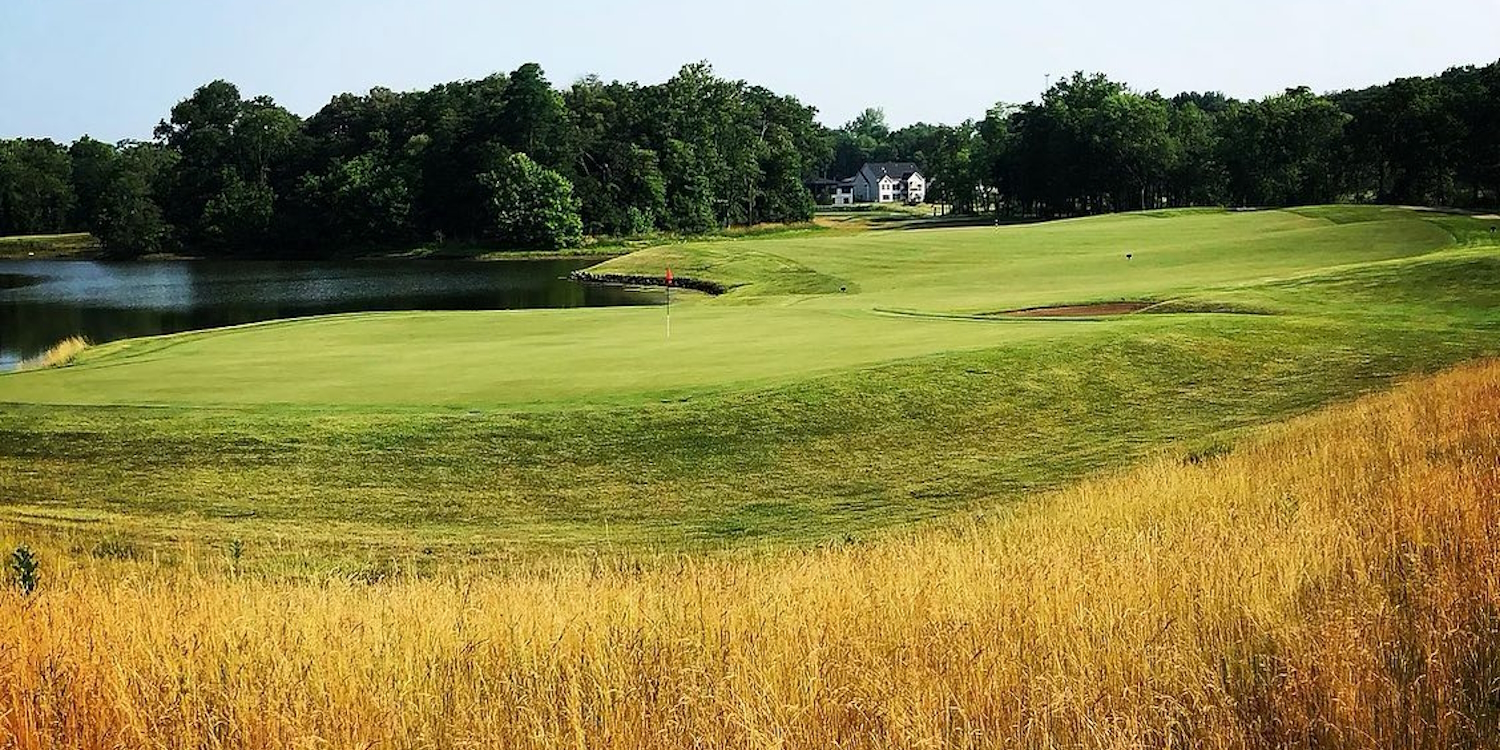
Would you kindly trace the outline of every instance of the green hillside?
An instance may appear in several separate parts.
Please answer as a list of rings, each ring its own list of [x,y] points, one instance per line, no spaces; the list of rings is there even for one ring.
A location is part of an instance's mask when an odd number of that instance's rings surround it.
[[[246,555],[284,567],[367,566],[393,557],[417,564],[588,549],[640,552],[809,543],[866,536],[892,526],[990,506],[1164,449],[1192,454],[1233,439],[1234,432],[1500,348],[1500,255],[1479,221],[1400,208],[1342,208],[1289,211],[1135,214],[1022,226],[814,234],[657,247],[609,261],[599,272],[703,277],[733,288],[721,297],[675,292],[668,339],[665,308],[347,315],[122,342],[90,349],[70,367],[0,376],[0,520],[40,533],[75,535],[86,548],[108,538],[141,550],[245,540]],[[1154,305],[1140,313],[1082,319],[1015,319],[1002,314],[1016,309],[1119,301]]]

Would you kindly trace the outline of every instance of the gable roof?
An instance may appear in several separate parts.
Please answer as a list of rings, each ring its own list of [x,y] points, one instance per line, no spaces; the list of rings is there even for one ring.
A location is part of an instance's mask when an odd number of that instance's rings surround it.
[[[902,181],[914,174],[920,174],[920,169],[915,163],[907,162],[866,162],[861,171],[869,170],[876,181],[884,177],[889,176]]]

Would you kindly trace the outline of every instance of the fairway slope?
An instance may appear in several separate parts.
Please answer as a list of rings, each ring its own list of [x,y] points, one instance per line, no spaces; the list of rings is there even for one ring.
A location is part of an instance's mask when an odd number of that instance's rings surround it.
[[[115,538],[164,555],[181,544],[242,545],[247,563],[273,570],[362,570],[398,559],[422,569],[584,550],[623,555],[814,544],[1004,504],[1166,451],[1233,442],[1240,431],[1388,386],[1401,377],[1500,352],[1500,251],[1470,218],[1375,207],[1341,207],[1339,221],[1284,211],[1114,216],[1037,225],[889,232],[838,232],[655,248],[602,264],[600,272],[704,274],[733,265],[735,288],[723,296],[674,295],[670,339],[661,307],[495,312],[385,313],[314,318],[115,343],[86,350],[70,366],[0,377],[0,525],[75,538],[82,550]],[[1154,302],[1145,312],[1101,317],[1012,319],[984,312],[1123,301]]]
[[[1414,211],[1345,207],[1341,223],[1283,211],[1242,214],[1191,212],[1165,219],[1134,214],[1035,225],[725,241],[660,247],[606,262],[594,269],[601,273],[661,274],[665,269],[713,280],[731,289],[721,298],[679,294],[669,340],[663,310],[649,308],[537,311],[368,314],[294,321],[116,344],[92,350],[67,370],[0,376],[0,402],[73,404],[520,407],[649,402],[729,389],[761,388],[834,371],[947,352],[1027,343],[1040,337],[1073,335],[1063,328],[965,326],[962,316],[1003,310],[1044,317],[1043,308],[1083,308],[1125,300],[1163,302],[1212,289],[1263,285],[1311,273],[1342,273],[1362,264],[1415,257],[1454,246],[1454,234]],[[900,310],[903,317],[877,315],[880,310]]]

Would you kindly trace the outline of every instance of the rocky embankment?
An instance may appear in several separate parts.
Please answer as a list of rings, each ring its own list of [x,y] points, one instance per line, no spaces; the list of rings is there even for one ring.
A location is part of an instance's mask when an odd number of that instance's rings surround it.
[[[585,283],[665,287],[669,286],[667,279],[663,276],[654,276],[610,273],[594,273],[584,270],[578,270],[569,274],[572,280]],[[713,295],[720,295],[728,291],[728,287],[713,281],[677,276],[671,280],[670,287],[689,289]]]

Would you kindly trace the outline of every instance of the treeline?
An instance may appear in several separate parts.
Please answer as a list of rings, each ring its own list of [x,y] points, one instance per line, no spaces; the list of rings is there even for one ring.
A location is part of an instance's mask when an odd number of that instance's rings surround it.
[[[828,163],[830,146],[812,108],[760,87],[719,78],[706,63],[689,65],[663,84],[648,86],[586,78],[558,92],[534,63],[510,73],[404,93],[377,88],[366,95],[340,95],[305,121],[266,97],[247,99],[228,81],[211,82],[174,107],[151,142],[109,145],[85,138],[67,147],[45,140],[0,141],[0,235],[92,231],[119,257],[181,247],[200,255],[316,255],[445,239],[547,249],[571,246],[588,235],[632,235],[658,231],[701,233],[732,224],[806,221],[814,207],[802,180]]]
[[[1321,96],[1301,87],[1254,101],[1238,101],[1217,93],[1185,93],[1170,97],[1134,91],[1104,76],[1076,74],[1053,85],[1036,104],[995,107],[984,119],[953,126],[915,125],[891,132],[879,110],[868,110],[835,134],[835,175],[852,175],[864,161],[915,161],[933,181],[928,196],[970,211],[993,210],[1017,215],[1056,216],[1195,205],[1278,206],[1339,202],[1365,202],[1471,207],[1500,204],[1500,64],[1455,68],[1438,76],[1401,79],[1385,85]]]
[[[264,97],[246,99],[228,82],[212,82],[173,108],[151,142],[111,145],[85,138],[67,147],[47,140],[0,141],[0,235],[91,231],[117,256],[180,248],[202,255],[316,255],[449,239],[538,248],[574,246],[586,235],[635,235],[659,231],[693,234],[732,224],[805,221],[815,209],[806,180],[850,177],[866,161],[916,161],[933,181],[928,196],[964,211],[1053,216],[1191,205],[1274,206],[1347,201],[1462,206],[1500,203],[1500,67],[1498,63],[1324,96],[1303,88],[1244,102],[1217,93],[1143,94],[1101,75],[1076,74],[1050,87],[1038,102],[994,107],[984,118],[953,126],[919,124],[893,131],[873,108],[836,131],[817,124],[814,108],[749,83],[719,78],[707,64],[688,65],[665,83],[648,86],[586,78],[559,92],[533,63],[506,75],[440,85],[426,91],[343,94],[304,120]]]

